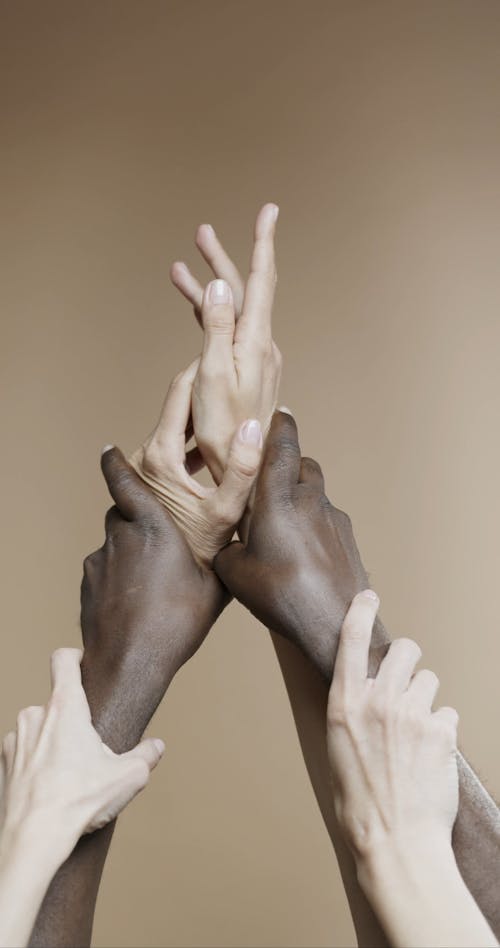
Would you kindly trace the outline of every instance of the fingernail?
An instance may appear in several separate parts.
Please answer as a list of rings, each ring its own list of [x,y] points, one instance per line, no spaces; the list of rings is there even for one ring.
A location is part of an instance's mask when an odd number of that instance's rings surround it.
[[[377,601],[378,601],[379,598],[375,591],[371,589],[367,589],[362,592],[363,597],[364,596],[372,600]]]
[[[209,300],[213,305],[229,304],[231,300],[231,294],[229,286],[224,279],[217,279],[212,281],[209,287]]]
[[[153,742],[156,748],[160,755],[164,755],[163,754],[165,750],[165,745],[162,739],[154,739]]]
[[[108,444],[104,446],[101,451],[101,456],[107,452],[108,451],[113,449],[114,447],[114,445],[112,444]]]
[[[261,445],[262,441],[262,433],[260,424],[258,420],[252,419],[245,422],[241,426],[239,435],[242,442],[249,444]]]
[[[279,212],[279,208],[277,205],[273,204],[271,205],[272,209],[272,215],[274,222],[278,219]]]
[[[278,410],[281,412],[291,415],[293,418],[293,414],[292,412],[288,407],[284,406],[280,406]]]

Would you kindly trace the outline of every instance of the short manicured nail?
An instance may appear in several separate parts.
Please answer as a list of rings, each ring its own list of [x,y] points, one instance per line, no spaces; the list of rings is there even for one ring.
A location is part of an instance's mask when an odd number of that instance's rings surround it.
[[[363,596],[374,601],[378,601],[379,599],[378,595],[377,594],[374,590],[370,589],[367,589],[362,592]]]
[[[279,212],[279,207],[274,204],[269,205],[272,209],[272,218],[275,222],[278,218]]]
[[[284,406],[280,406],[278,410],[283,413],[285,413],[291,415],[293,418],[293,414],[292,412],[288,407]]]
[[[241,441],[250,444],[260,445],[262,442],[262,433],[260,424],[258,420],[252,419],[243,423],[240,430],[240,437]]]
[[[212,281],[209,287],[209,301],[214,305],[229,304],[231,300],[231,292],[229,286],[225,280],[217,279]]]
[[[101,451],[101,456],[103,455],[110,450],[111,450],[115,447],[114,446],[113,444],[108,444],[104,446]]]
[[[162,739],[154,739],[153,742],[157,750],[160,755],[164,755],[163,754],[165,750],[165,745]]]

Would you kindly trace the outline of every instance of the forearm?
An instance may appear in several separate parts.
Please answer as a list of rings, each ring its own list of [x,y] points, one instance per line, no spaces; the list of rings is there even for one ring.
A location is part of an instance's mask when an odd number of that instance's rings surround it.
[[[102,874],[114,830],[115,822],[94,833],[82,837],[69,858],[56,874],[43,902],[29,945],[44,948],[78,948],[90,945],[96,901]],[[152,689],[137,687],[144,672],[137,658],[136,669],[131,661],[124,683],[112,685],[107,674],[101,675],[85,656],[82,665],[82,677],[92,714],[93,724],[105,742],[118,754],[129,750],[140,740],[171,678],[171,670],[167,669]]]
[[[66,843],[62,837],[54,838],[54,828],[33,824],[28,817],[19,828],[4,828],[0,841],[0,944],[5,948],[18,948],[27,944],[43,899],[54,875],[72,846],[72,842]]]
[[[421,948],[426,945],[435,948],[467,948],[473,944],[477,948],[498,945],[493,933],[460,875],[451,846],[446,840],[438,840],[434,838],[402,842],[390,841],[357,867],[360,884],[374,908],[387,934],[390,944],[396,948]]]
[[[387,948],[388,941],[367,899],[359,885],[354,860],[338,824],[335,814],[326,742],[326,713],[328,697],[328,688],[322,675],[304,657],[299,649],[281,636],[271,632],[273,642],[288,694],[305,763],[320,810],[335,851],[359,945],[363,948]]]
[[[326,708],[329,684],[326,660],[315,667],[300,652],[279,636],[273,636],[292,707],[302,749],[313,787],[334,845],[339,855],[339,861],[360,945],[379,945],[371,918],[357,892],[349,856],[344,855],[336,842],[338,831],[332,807],[326,802],[331,796],[329,770],[326,757],[325,734]],[[500,875],[500,820],[498,809],[463,757],[459,754],[460,802],[453,837],[454,853],[464,881],[498,938],[500,937],[500,901],[498,897],[498,879]],[[390,642],[390,638],[382,623],[377,619],[374,631],[370,656],[370,675],[375,674]],[[329,640],[329,648],[325,650],[332,665],[337,651],[339,628],[325,627],[324,635]]]

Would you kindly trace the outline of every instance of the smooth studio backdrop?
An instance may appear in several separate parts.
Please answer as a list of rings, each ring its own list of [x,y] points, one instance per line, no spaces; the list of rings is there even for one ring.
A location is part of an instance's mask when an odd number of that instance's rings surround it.
[[[461,745],[494,795],[500,788],[498,745],[499,590],[500,110],[500,4],[486,0],[418,2],[126,0],[3,1],[1,13],[1,401],[2,617],[0,667],[0,724],[6,733],[20,707],[46,699],[49,653],[55,646],[77,644],[81,561],[102,539],[107,498],[99,470],[99,448],[110,440],[130,452],[154,424],[168,383],[200,350],[200,333],[189,308],[168,283],[170,261],[185,258],[207,280],[192,245],[196,224],[210,221],[246,269],[255,213],[265,200],[280,204],[275,337],[284,354],[283,400],[298,418],[303,451],[322,461],[332,501],[349,512],[390,632],[417,637],[442,682],[441,700],[461,710]],[[352,929],[332,850],[308,783],[278,667],[265,631],[236,605],[231,606],[194,660],[178,675],[150,730],[166,740],[167,752],[147,791],[120,820],[101,888],[95,927],[96,946],[340,946],[353,943]]]

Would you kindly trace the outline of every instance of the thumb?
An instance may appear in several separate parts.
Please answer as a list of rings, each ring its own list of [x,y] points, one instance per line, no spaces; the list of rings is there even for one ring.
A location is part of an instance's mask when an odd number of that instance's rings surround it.
[[[130,751],[116,756],[112,751],[113,765],[111,770],[112,778],[108,780],[101,793],[98,802],[85,830],[88,833],[100,828],[115,819],[140,791],[144,789],[148,782],[151,771],[157,765],[164,751],[164,745],[161,740],[153,739],[145,739]],[[109,755],[111,749],[107,748]]]
[[[255,419],[249,419],[242,424],[233,438],[230,449],[227,463],[222,480],[215,494],[215,500],[218,513],[222,521],[235,526],[241,520],[257,475],[261,458],[263,445],[262,431],[259,421]]]
[[[146,738],[129,751],[120,755],[121,760],[128,761],[134,761],[136,760],[145,762],[150,772],[155,768],[163,756],[165,749],[165,744],[161,739],[151,738]]]
[[[151,491],[140,478],[136,472],[126,460],[123,454],[117,447],[107,446],[103,451],[101,459],[101,468],[110,493],[118,509],[124,518],[131,521],[139,518],[150,511],[157,509],[157,503]]]

